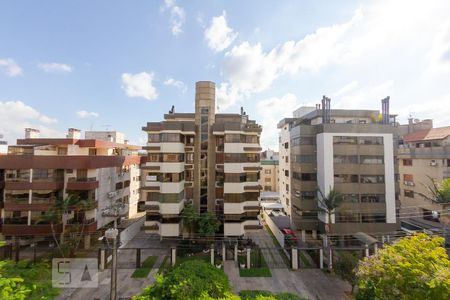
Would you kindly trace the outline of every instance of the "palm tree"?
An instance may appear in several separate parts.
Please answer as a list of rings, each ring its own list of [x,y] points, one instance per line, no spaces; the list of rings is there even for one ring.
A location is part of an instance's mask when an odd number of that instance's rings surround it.
[[[419,193],[418,194],[428,200],[435,203],[440,204],[445,204],[450,203],[450,178],[445,179],[440,183],[439,184],[434,181],[430,176],[426,176],[430,179],[431,185],[426,186],[427,190],[428,190],[429,194]]]
[[[57,238],[54,226],[54,224],[58,224],[61,220],[61,212],[56,209],[52,207],[42,215],[36,223],[36,224],[43,223],[49,223],[51,228],[52,236],[57,247],[64,259],[64,253],[58,238]]]
[[[326,238],[329,249],[329,268],[332,269],[332,259],[331,238],[331,218],[336,208],[338,208],[344,200],[344,198],[342,194],[338,192],[331,188],[327,195],[324,195],[320,188],[317,188],[318,194],[319,196],[317,197],[319,204],[319,208],[327,214],[328,219],[328,223],[325,224]]]

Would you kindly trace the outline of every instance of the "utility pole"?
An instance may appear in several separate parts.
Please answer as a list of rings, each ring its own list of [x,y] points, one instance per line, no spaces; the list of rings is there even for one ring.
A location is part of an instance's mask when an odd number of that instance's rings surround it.
[[[127,206],[120,202],[113,203],[102,211],[102,217],[114,217],[114,227],[109,229],[105,231],[105,236],[108,240],[112,240],[113,245],[112,248],[112,261],[111,276],[110,299],[113,300],[117,300],[117,239],[118,235],[117,222],[117,218],[123,216],[127,213]]]

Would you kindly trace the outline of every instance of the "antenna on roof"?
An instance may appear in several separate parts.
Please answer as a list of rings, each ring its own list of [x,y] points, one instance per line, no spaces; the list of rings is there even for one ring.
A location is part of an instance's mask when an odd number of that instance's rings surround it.
[[[105,129],[105,131],[110,131],[110,129],[111,125],[107,124],[99,126],[102,127],[106,128]]]
[[[170,110],[169,109],[169,114],[174,114],[175,112],[175,107],[173,104]]]

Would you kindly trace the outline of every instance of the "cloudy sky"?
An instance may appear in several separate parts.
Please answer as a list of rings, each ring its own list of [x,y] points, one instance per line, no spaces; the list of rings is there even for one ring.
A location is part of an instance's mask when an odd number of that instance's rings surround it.
[[[211,80],[216,82],[219,112],[237,112],[242,105],[249,115],[263,125],[263,147],[277,148],[277,123],[281,118],[291,116],[294,109],[302,105],[315,105],[324,94],[332,99],[332,108],[356,108],[379,109],[382,97],[391,96],[391,109],[404,122],[410,115],[416,118],[434,118],[436,127],[450,125],[450,1],[279,1],[183,1],[179,0],[153,1],[9,1],[0,2],[0,131],[10,143],[23,136],[23,127],[40,127],[43,136],[63,136],[68,127],[98,130],[113,129],[124,132],[133,143],[143,143],[146,137],[140,129],[148,121],[160,121],[173,104],[178,112],[193,111],[194,85],[197,80]]]

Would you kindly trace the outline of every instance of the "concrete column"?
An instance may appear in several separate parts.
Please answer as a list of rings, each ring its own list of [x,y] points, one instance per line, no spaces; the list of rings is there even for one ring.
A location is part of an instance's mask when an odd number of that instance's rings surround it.
[[[376,242],[374,245],[374,254],[377,254],[378,250],[378,245]]]
[[[390,243],[390,235],[387,235],[387,243]]]
[[[250,269],[251,267],[251,250],[252,249],[248,248],[246,250],[247,254],[246,252],[247,256],[247,269]]]
[[[100,270],[104,270],[106,266],[106,253],[105,249],[99,249],[99,268]]]
[[[238,246],[237,242],[234,246],[234,260],[237,264],[238,260]]]
[[[90,234],[86,234],[84,237],[84,249],[87,250],[90,248],[91,236]]]
[[[320,269],[323,269],[323,249],[321,249],[323,248],[319,249],[319,265]]]
[[[365,256],[368,257],[369,255],[369,248],[367,244],[365,246]]]
[[[323,234],[325,235],[322,235],[323,245],[324,248],[327,248],[328,246],[328,240],[327,235]]]
[[[292,247],[291,250],[291,260],[292,268],[293,270],[297,270],[299,266],[298,265],[298,249],[294,247]]]
[[[312,237],[315,239],[317,239],[317,230],[312,230]]]
[[[328,250],[329,253],[328,258],[328,269],[331,270],[333,269],[333,255],[332,250],[330,247]]]
[[[214,250],[215,252],[214,246],[215,245],[211,244],[210,253],[210,261],[213,266],[214,264],[214,258],[215,254]]]
[[[174,266],[176,262],[176,248],[171,248],[171,265]]]
[[[306,231],[305,230],[301,230],[301,237],[303,242],[306,242]]]
[[[226,250],[225,243],[223,243],[222,246],[222,261],[225,262],[226,260]]]
[[[383,234],[382,239],[382,243],[384,246],[385,242],[385,237]]]

